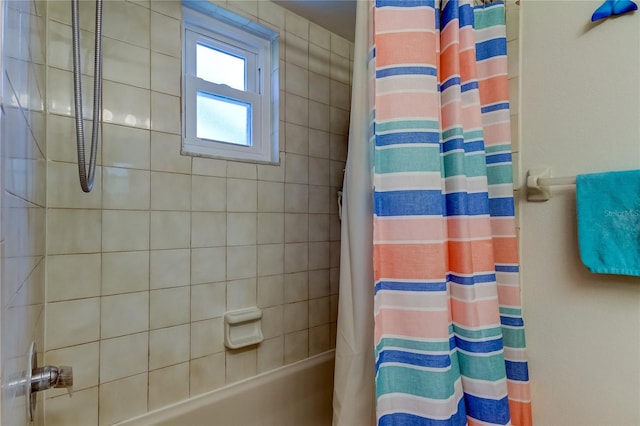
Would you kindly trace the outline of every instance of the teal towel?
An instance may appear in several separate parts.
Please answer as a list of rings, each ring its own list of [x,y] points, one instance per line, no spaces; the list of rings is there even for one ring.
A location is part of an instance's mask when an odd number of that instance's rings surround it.
[[[576,194],[579,250],[582,262],[592,273],[640,276],[640,170],[625,171],[578,175],[576,179]]]

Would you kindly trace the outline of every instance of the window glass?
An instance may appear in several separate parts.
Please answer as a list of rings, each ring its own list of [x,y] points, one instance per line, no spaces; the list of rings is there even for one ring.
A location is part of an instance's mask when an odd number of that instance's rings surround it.
[[[200,78],[218,84],[224,84],[234,89],[246,91],[246,68],[245,59],[202,44],[198,43],[196,47],[196,75]]]
[[[250,131],[251,115],[251,104],[236,100],[229,99],[202,91],[197,91],[197,101],[196,105],[197,113],[197,136],[198,138],[247,146],[251,145]]]

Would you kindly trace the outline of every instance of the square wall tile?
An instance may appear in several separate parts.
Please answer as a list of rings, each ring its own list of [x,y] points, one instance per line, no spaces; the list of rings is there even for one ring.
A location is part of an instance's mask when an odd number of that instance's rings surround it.
[[[307,40],[309,39],[309,21],[302,17],[298,15],[291,12],[285,12],[285,27],[286,31],[304,39]]]
[[[330,39],[331,33],[326,29],[314,23],[310,23],[309,30],[309,38],[310,42],[322,47],[326,49],[330,49]]]
[[[308,184],[309,161],[309,157],[305,155],[300,155],[291,153],[287,155],[285,171],[285,182],[289,183]]]
[[[324,131],[313,129],[309,129],[309,155],[313,157],[324,158],[326,159],[330,157],[330,134]]]
[[[309,128],[316,129],[324,131],[330,131],[330,107],[326,104],[319,102],[311,100],[309,103]]]
[[[226,305],[226,285],[223,281],[218,283],[214,283],[191,286],[191,321],[196,321],[218,317],[224,316]]]
[[[103,209],[112,209],[148,210],[150,197],[150,175],[148,171],[130,169],[118,167],[103,167]]]
[[[100,337],[103,339],[141,332],[149,329],[149,292],[145,292],[133,293],[101,297],[101,330]]]
[[[308,241],[309,221],[309,215],[305,213],[286,213],[284,218],[285,220],[285,243],[300,242],[304,242]]]
[[[256,277],[257,273],[257,247],[255,246],[244,246],[228,247],[226,248],[227,264],[227,279],[230,280]]]
[[[309,241],[329,241],[331,228],[330,227],[331,220],[330,219],[330,215],[324,214],[309,214]],[[339,232],[338,237],[339,239]]]
[[[147,130],[124,126],[109,124],[105,124],[103,128],[103,140],[102,144],[103,158],[103,164],[110,167],[141,169],[149,169],[150,161],[150,132]]]
[[[320,269],[325,269],[335,265],[330,265],[330,247],[332,243],[326,242],[309,242],[309,250],[308,254],[309,258],[308,268],[311,270]]]
[[[149,53],[147,49],[107,37],[103,37],[103,75],[104,79],[139,87],[149,89],[150,85],[150,62]]]
[[[286,149],[287,153],[304,155],[308,155],[309,151],[309,133],[310,129],[306,126],[289,123],[285,123],[285,131]]]
[[[148,373],[144,373],[100,385],[99,394],[99,425],[108,425],[140,415],[147,411]]]
[[[149,47],[149,31],[150,25],[149,14],[149,10],[133,3],[125,2],[109,2],[105,4],[104,13],[104,21],[113,23],[104,29],[104,36],[119,40],[143,47]],[[87,23],[88,28],[94,28],[92,24]]]
[[[303,126],[308,126],[309,122],[309,103],[308,99],[288,93],[286,93],[284,98],[285,106],[285,113],[284,118],[287,123],[291,123]]]
[[[99,382],[99,342],[93,342],[85,344],[78,345],[45,352],[45,360],[44,364],[53,365],[72,365],[74,369],[73,385],[74,389],[74,397],[77,391],[97,386]],[[50,398],[62,395],[67,396],[68,394],[66,389],[50,389],[46,398]]]
[[[149,289],[149,251],[133,251],[131,252],[124,252],[102,253],[102,295],[110,295],[123,293],[143,291]]]
[[[225,385],[225,352],[221,352],[191,360],[190,365],[190,395],[193,396],[221,387]]]
[[[87,299],[83,299],[51,303],[47,304],[45,324],[47,324],[48,330],[46,337],[46,349],[49,350],[86,343],[99,340],[100,336],[100,298],[91,298]]]
[[[333,79],[331,82],[331,90],[330,101],[331,105],[344,110],[350,110],[350,103],[351,89],[349,84],[342,83]]]
[[[181,56],[181,41],[180,20],[176,19],[155,12],[151,12],[151,49],[152,51],[161,53],[178,58]]]
[[[148,369],[148,332],[119,337],[111,339],[104,339],[100,341],[100,382],[104,383],[141,373],[145,373]]]
[[[191,228],[191,247],[216,247],[225,246],[227,241],[227,213],[198,212],[191,212],[192,219]]]
[[[190,285],[190,249],[180,249],[178,250],[155,250],[150,252],[150,288],[155,289]]]
[[[150,238],[150,249],[167,249],[190,248],[191,226],[191,214],[187,212],[159,211],[152,211],[150,218],[150,227],[151,231]]]
[[[258,212],[280,212],[284,211],[284,184],[280,182],[258,181],[257,185],[258,195]]]
[[[330,74],[332,79],[348,84],[350,83],[350,63],[349,59],[339,55],[331,51],[330,57],[331,63],[331,69]]]
[[[102,176],[101,167],[96,167],[94,186],[93,191],[88,194],[83,192],[78,182],[78,168],[76,164],[55,162],[49,161],[47,168],[47,206],[53,208],[86,208],[88,209],[101,208],[102,198]]]
[[[289,32],[286,33],[285,48],[285,55],[287,59],[287,62],[297,65],[303,68],[309,68],[310,60],[309,62],[310,50],[308,41]]]
[[[257,212],[257,183],[255,180],[235,179],[228,178],[227,181],[227,212]]]
[[[226,354],[226,382],[231,383],[257,375],[257,351],[254,346],[249,348],[227,351]]]
[[[257,347],[257,372],[260,373],[274,369],[282,366],[284,362],[284,340],[283,336],[273,338],[264,341]]]
[[[278,5],[274,3],[270,2],[258,1],[258,17],[263,20],[269,23],[278,28],[284,28],[285,24],[285,9]]]
[[[313,299],[330,295],[330,275],[328,269],[309,271],[309,298]]]
[[[191,174],[191,156],[184,156],[180,154],[181,146],[181,136],[167,133],[151,131],[151,158],[150,160],[151,170],[178,173]]]
[[[349,58],[349,54],[350,48],[351,43],[347,40],[341,37],[336,34],[332,33],[330,39],[331,37],[331,51],[337,54],[346,58]]]
[[[337,202],[337,193],[335,198],[331,192],[331,188],[327,186],[310,185],[308,189],[309,205],[309,213],[330,213],[332,204]]]
[[[151,210],[190,210],[191,206],[191,194],[190,190],[191,184],[191,176],[182,174],[158,172],[151,172]]]
[[[223,281],[226,279],[226,247],[218,247],[216,248],[200,248],[191,250],[191,284],[199,284]]]
[[[154,1],[150,2],[151,11],[152,10],[176,19],[181,19],[182,14],[181,7],[181,2],[177,0],[170,0],[168,1]]]
[[[151,52],[151,89],[155,91],[161,92],[176,96],[179,96],[181,91],[181,63],[179,58],[155,52]],[[161,4],[168,3],[179,3],[175,2],[155,2]]]
[[[308,357],[308,349],[309,343],[308,329],[294,333],[286,334],[284,337],[284,361],[286,365],[303,359]]]
[[[284,242],[284,214],[280,213],[258,213],[257,218],[257,244],[267,244],[280,243]]]
[[[311,157],[309,160],[309,185],[318,185],[329,186],[331,182],[330,179],[330,160],[323,158],[315,158]]]
[[[306,300],[309,298],[308,271],[284,274],[284,303],[292,303]]]
[[[280,158],[279,164],[275,165],[265,165],[259,164],[257,169],[258,175],[259,180],[280,182],[284,182],[284,174],[285,154],[282,152],[280,152]]]
[[[307,270],[309,265],[308,250],[309,243],[289,243],[285,245],[285,256],[284,263],[285,273],[300,272]]]
[[[303,301],[284,305],[284,332],[289,333],[303,330],[308,328],[309,324],[308,319],[309,309],[309,305],[308,301]]]
[[[309,189],[308,185],[287,183],[285,186],[285,212],[290,213],[307,213],[309,210]]]
[[[190,288],[186,286],[150,291],[150,329],[154,329],[189,323],[190,319]]]
[[[257,164],[239,162],[237,161],[227,161],[227,177],[230,178],[248,179],[253,180],[257,179]]]
[[[149,410],[153,410],[189,398],[189,362],[183,363],[149,372]]]
[[[330,297],[323,297],[309,300],[309,326],[310,328],[330,323]]]
[[[309,356],[316,355],[331,349],[331,333],[329,324],[325,324],[317,327],[309,328]]]
[[[150,111],[150,90],[114,82],[107,80],[103,80],[103,122],[146,129],[149,129],[151,120]]]
[[[262,322],[262,329],[264,338],[267,339],[283,335],[284,331],[284,310],[282,305],[262,309],[263,315],[261,322]]]
[[[284,86],[286,92],[306,98],[308,97],[309,80],[308,71],[303,68],[290,63],[285,64],[285,72],[286,76]]]
[[[310,44],[308,49],[309,61],[309,70],[315,73],[328,77],[331,75],[331,55],[330,50],[314,44]]]
[[[202,176],[193,175],[191,187],[192,195],[192,211],[226,211],[227,207],[227,185],[226,178]]]
[[[223,317],[191,323],[191,359],[197,358],[215,353],[224,351],[224,326]]]
[[[227,246],[241,246],[254,245],[256,244],[257,224],[257,213],[229,213],[227,216]]]
[[[190,346],[190,324],[180,325],[180,326],[164,328],[150,331],[149,336],[149,369],[153,370],[187,361],[189,360]]]
[[[312,72],[309,72],[309,96],[310,100],[311,100],[325,104],[330,104],[330,79],[326,76]]]
[[[47,260],[47,302],[57,301],[82,298],[95,297],[100,295],[100,273],[101,265],[100,254],[81,254],[77,255],[67,255],[49,256]]]
[[[149,250],[149,211],[111,210],[102,210],[102,231],[103,237],[102,246],[102,250],[106,252],[117,251],[124,251],[145,250]]]
[[[68,141],[74,141],[75,135],[75,127],[74,118],[65,116],[53,114],[48,114],[47,145],[47,156],[49,161],[57,161],[70,163],[77,162],[77,153],[75,144]],[[101,155],[102,149],[98,149],[97,158],[97,164],[102,165]],[[91,125],[90,121],[85,120],[85,129],[90,129]]]
[[[284,244],[265,244],[257,246],[257,273],[258,277],[268,276],[272,275],[281,274],[284,272]]]
[[[101,212],[96,210],[64,209],[48,209],[47,214],[47,253],[51,255],[58,254],[86,253],[99,252],[101,244]]]
[[[82,390],[74,391],[73,398],[70,398],[65,390],[64,394],[55,398],[47,399],[45,406],[46,424],[58,426],[79,425],[94,425],[98,424],[98,386],[91,388]]]
[[[257,292],[256,288],[257,282],[255,278],[250,279],[236,280],[227,282],[227,287],[226,292],[227,298],[226,309],[229,311],[241,309],[256,306],[256,302]]]
[[[220,177],[226,177],[227,165],[226,167],[227,161],[226,160],[216,159],[201,157],[192,157],[193,174],[198,175]]]
[[[165,132],[179,135],[181,132],[181,108],[180,99],[178,96],[174,96],[163,93],[152,91],[151,94],[151,129],[155,131]]]
[[[281,305],[283,302],[284,286],[284,279],[283,275],[276,275],[272,276],[259,277],[257,280],[257,307],[263,308]]]

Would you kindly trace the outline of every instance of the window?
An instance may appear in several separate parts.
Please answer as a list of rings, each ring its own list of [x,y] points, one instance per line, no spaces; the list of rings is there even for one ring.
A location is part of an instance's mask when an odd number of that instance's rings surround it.
[[[278,68],[278,33],[268,28],[207,2],[192,0],[183,0],[183,132],[182,153],[188,155],[207,156],[254,162],[277,163],[279,156],[278,138],[279,134],[278,99],[279,95]]]

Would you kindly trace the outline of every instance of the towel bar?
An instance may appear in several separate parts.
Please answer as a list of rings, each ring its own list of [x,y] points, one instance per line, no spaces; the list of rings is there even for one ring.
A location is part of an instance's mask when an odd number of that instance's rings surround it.
[[[548,201],[551,197],[551,186],[560,186],[575,185],[576,181],[576,176],[560,177],[551,177],[551,168],[538,168],[536,169],[530,169],[527,173],[527,177],[526,181],[527,187],[527,201]]]

